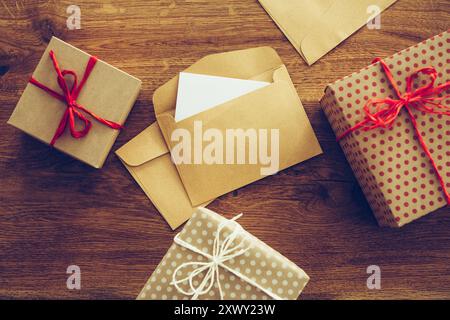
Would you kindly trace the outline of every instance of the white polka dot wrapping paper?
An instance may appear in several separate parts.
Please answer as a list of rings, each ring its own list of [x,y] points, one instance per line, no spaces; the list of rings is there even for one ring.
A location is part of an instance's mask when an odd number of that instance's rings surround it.
[[[237,218],[229,220],[208,209],[199,208],[176,237],[173,244],[145,285],[136,299],[169,300],[188,300],[192,299],[209,300],[265,300],[269,299],[290,300],[297,299],[309,280],[308,275],[300,268],[281,254],[270,247],[243,229],[237,222]]]
[[[339,141],[349,163],[378,221],[381,226],[399,227],[447,205],[443,185],[450,190],[450,108],[450,90],[446,89],[437,94],[425,97],[442,98],[439,102],[443,107],[436,108],[436,100],[423,100],[417,103],[406,100],[409,108],[403,107],[391,127],[371,129],[367,131],[357,130],[347,135]],[[403,97],[399,97],[379,61],[328,86],[321,101],[321,105],[337,137],[341,135],[364,119],[366,115],[363,108],[370,99],[410,99],[404,94],[418,92],[418,88],[427,86],[432,80],[432,76],[423,73],[414,78],[412,90],[407,91],[407,78],[421,68],[431,67],[435,69],[436,79],[433,89],[450,81],[450,32],[446,31],[383,60],[391,71],[394,81]],[[408,108],[416,121],[418,129],[436,164],[437,172],[419,139]],[[440,114],[422,111],[424,105],[449,114]],[[437,171],[444,180],[439,182]]]

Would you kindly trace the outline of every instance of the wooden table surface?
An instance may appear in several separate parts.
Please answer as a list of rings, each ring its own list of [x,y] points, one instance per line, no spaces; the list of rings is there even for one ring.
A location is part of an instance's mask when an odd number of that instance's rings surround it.
[[[76,1],[81,9],[81,29],[70,31],[66,26],[68,1],[0,1],[0,298],[33,298],[134,299],[169,247],[175,235],[112,151],[102,171],[95,170],[52,149],[6,124],[29,78],[53,34],[143,80],[142,92],[112,150],[117,150],[155,120],[151,97],[156,88],[204,55],[259,46],[271,46],[278,51],[289,71],[324,151],[323,155],[219,198],[208,207],[223,214],[245,212],[241,222],[246,229],[302,267],[312,278],[301,297],[305,299],[385,299],[450,298],[450,208],[442,209],[400,229],[385,229],[378,227],[369,207],[318,103],[326,84],[368,65],[375,56],[384,57],[448,29],[450,25],[450,4],[448,0],[400,0],[382,14],[381,30],[363,28],[313,66],[308,67],[256,0],[226,0]],[[81,291],[66,289],[66,269],[70,264],[81,267]],[[377,264],[381,268],[382,290],[368,290],[366,267]]]

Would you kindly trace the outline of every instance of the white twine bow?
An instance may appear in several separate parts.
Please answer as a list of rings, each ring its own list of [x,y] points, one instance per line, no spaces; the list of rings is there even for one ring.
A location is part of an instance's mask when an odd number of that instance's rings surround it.
[[[196,261],[198,262],[186,262],[177,267],[173,273],[171,285],[174,285],[179,292],[187,296],[192,296],[192,300],[196,300],[198,297],[207,293],[211,290],[216,282],[219,290],[221,301],[224,297],[220,281],[220,267],[225,269],[249,284],[257,288],[276,300],[282,300],[282,298],[270,291],[262,287],[257,283],[239,272],[236,271],[224,264],[225,262],[242,255],[251,248],[251,244],[246,246],[245,245],[246,234],[244,229],[235,221],[243,215],[241,214],[232,219],[221,222],[218,227],[215,236],[212,255],[204,252],[183,240],[177,235],[174,240],[175,243],[198,254],[203,256],[209,260],[208,262]],[[193,270],[187,276],[182,279],[177,280],[177,275],[180,270],[190,266],[198,266]],[[232,225],[232,232],[225,238],[221,241],[220,236],[223,229],[228,225]],[[195,287],[194,279],[202,273],[207,272],[199,285]],[[185,290],[178,285],[187,281],[189,283],[190,291]],[[240,238],[240,241],[235,245],[236,238]]]

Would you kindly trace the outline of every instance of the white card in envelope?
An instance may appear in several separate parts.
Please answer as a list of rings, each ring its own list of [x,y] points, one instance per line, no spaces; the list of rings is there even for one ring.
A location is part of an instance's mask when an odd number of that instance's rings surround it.
[[[265,82],[239,79],[205,75],[180,72],[179,79],[175,117],[175,121],[181,121],[202,112],[264,87],[271,83]]]

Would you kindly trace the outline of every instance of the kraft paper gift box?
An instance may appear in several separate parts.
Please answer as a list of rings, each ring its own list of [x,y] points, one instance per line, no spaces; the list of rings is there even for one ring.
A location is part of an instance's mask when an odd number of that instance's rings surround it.
[[[395,0],[259,0],[262,6],[268,13],[281,30],[307,63],[311,65],[367,23],[371,17],[373,8],[379,9],[380,13],[397,1]]]
[[[288,300],[293,300],[297,299],[309,280],[308,275],[291,261],[243,229],[236,221],[239,216],[229,220],[208,209],[199,208],[194,213],[181,232],[176,236],[172,245],[137,297],[138,300],[148,299],[157,300],[185,300],[189,299],[212,300],[263,300],[267,299]]]
[[[53,36],[44,53],[8,122],[15,127],[67,154],[96,168],[101,168],[125,121],[140,91],[141,81],[86,53]],[[54,66],[51,54],[61,70]],[[58,71],[63,79],[58,80]],[[71,124],[73,116],[73,127]]]
[[[447,204],[445,190],[450,188],[450,133],[449,129],[450,121],[449,92],[450,82],[450,32],[445,32],[400,52],[384,60],[386,70],[380,60],[362,70],[329,85],[321,102],[324,111],[356,176],[363,191],[380,225],[394,227],[400,227]],[[394,116],[392,124],[369,129],[376,122],[370,121],[363,108],[369,101],[381,103],[369,106],[370,114],[381,112],[373,119],[386,122],[390,116]],[[400,99],[387,75],[387,69],[391,70],[393,81],[399,89]],[[367,121],[361,128],[354,130],[361,121]],[[414,121],[423,141],[424,145],[420,142],[419,135],[414,127]],[[407,79],[411,79],[412,87],[407,89]],[[428,68],[414,76],[419,68]],[[437,79],[433,85],[433,75]],[[430,157],[436,162],[434,167]],[[426,152],[425,148],[429,150],[430,156]],[[418,89],[430,85],[424,89]]]
[[[249,128],[264,129],[279,129],[279,168],[282,170],[322,153],[321,149],[286,68],[278,55],[273,49],[265,47],[210,55],[200,60],[188,68],[185,72],[232,78],[271,82],[268,86],[178,122],[174,118],[177,97],[178,75],[155,91],[153,101],[157,121],[131,141],[115,152],[172,228],[177,228],[189,218],[196,207],[205,205],[220,196],[262,178],[260,165],[244,164],[173,164],[170,152],[176,143],[170,140],[171,134],[177,129],[187,130],[193,136],[195,122],[202,121],[204,132],[210,128],[224,132],[228,129],[241,128],[245,130]]]

